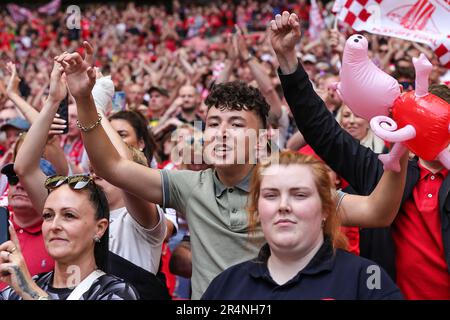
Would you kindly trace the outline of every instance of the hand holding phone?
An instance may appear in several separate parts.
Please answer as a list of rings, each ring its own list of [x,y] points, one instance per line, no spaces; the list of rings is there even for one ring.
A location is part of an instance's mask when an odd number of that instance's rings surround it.
[[[57,111],[57,113],[59,116],[59,118],[65,120],[66,127],[63,130],[62,134],[67,134],[68,132],[69,127],[68,124],[69,119],[68,112],[68,104],[69,98],[67,94],[66,96],[61,102]]]

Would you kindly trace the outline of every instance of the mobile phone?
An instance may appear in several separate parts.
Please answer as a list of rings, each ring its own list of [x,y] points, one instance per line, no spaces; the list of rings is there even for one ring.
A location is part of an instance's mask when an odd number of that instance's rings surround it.
[[[9,230],[9,211],[7,207],[0,207],[0,244],[4,243],[10,239]]]
[[[117,91],[119,92],[115,92],[112,101],[112,108],[114,113],[121,111],[124,111],[126,108],[126,96],[125,92],[121,91]]]
[[[68,124],[69,119],[68,114],[68,105],[69,97],[67,94],[66,96],[61,102],[58,108],[57,113],[59,114],[60,118],[66,121],[66,126],[64,130],[63,129],[63,134],[69,133],[68,132],[69,127]]]

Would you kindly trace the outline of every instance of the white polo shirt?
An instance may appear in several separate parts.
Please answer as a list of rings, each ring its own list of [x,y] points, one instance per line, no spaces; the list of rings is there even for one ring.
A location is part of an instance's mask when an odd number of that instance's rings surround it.
[[[162,246],[167,231],[166,220],[163,210],[157,205],[159,216],[159,223],[152,229],[147,229],[143,227],[130,215],[125,207],[110,211],[110,230],[109,249],[116,254],[128,260],[138,266],[154,274],[158,272],[159,265],[161,256]]]

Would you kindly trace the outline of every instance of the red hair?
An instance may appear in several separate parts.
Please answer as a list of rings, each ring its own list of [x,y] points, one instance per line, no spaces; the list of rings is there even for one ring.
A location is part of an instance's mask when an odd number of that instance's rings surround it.
[[[328,169],[324,164],[313,157],[290,151],[284,151],[276,155],[278,162],[268,162],[264,164],[258,163],[252,176],[247,208],[249,221],[249,229],[251,233],[255,231],[259,222],[257,209],[263,175],[262,174],[263,170],[271,166],[273,163],[284,166],[293,165],[301,165],[309,167],[313,174],[315,183],[322,205],[322,211],[326,216],[325,224],[323,228],[324,235],[329,237],[334,248],[339,248],[346,249],[347,245],[347,240],[345,236],[341,231],[341,222],[336,210],[336,198],[332,188],[331,181],[328,174]]]

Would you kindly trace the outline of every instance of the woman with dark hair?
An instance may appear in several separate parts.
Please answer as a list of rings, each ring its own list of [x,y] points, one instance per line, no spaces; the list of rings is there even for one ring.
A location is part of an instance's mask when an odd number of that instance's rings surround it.
[[[151,131],[147,129],[146,121],[143,115],[138,112],[132,111],[121,111],[109,117],[110,122],[112,126],[119,134],[123,140],[125,142],[129,145],[137,148],[144,153],[148,161],[148,165],[154,167],[156,164],[154,159],[154,155],[156,150],[156,144]]]
[[[159,286],[154,275],[158,270],[161,248],[166,232],[166,225],[164,212],[154,204],[140,199],[113,186],[94,174],[95,185],[102,187],[107,196],[109,214],[109,243],[110,273],[124,279],[138,289],[139,296],[144,299],[162,298],[166,297]],[[48,194],[44,184],[46,177],[38,167],[40,156],[50,132],[58,134],[58,128],[52,129],[52,120],[55,116],[60,102],[66,95],[66,86],[62,77],[62,71],[55,62],[50,78],[50,93],[43,108],[30,129],[17,156],[14,166],[15,172],[23,184],[23,188],[27,191],[34,208],[39,212],[43,212]],[[131,156],[130,151],[119,135],[111,126],[106,117],[102,117],[101,121],[96,124],[105,128],[121,154],[127,158]],[[104,88],[100,87],[93,98],[101,98],[102,94],[107,95]],[[142,155],[145,159],[143,163],[146,164],[147,159]]]
[[[11,240],[0,245],[0,281],[6,281],[10,286],[0,293],[0,300],[48,300],[52,299],[63,300],[135,300],[139,298],[135,289],[121,279],[105,273],[108,261],[109,217],[109,209],[107,199],[101,188],[88,176],[51,176],[46,181],[45,186],[50,192],[44,204],[42,230],[46,248],[50,255],[55,261],[54,271],[36,276],[31,278],[25,263],[14,228],[10,227]]]

